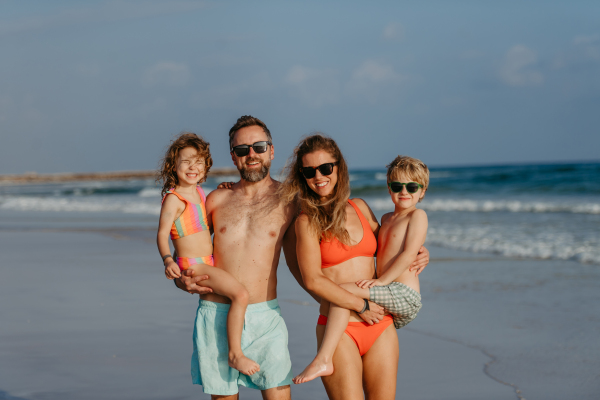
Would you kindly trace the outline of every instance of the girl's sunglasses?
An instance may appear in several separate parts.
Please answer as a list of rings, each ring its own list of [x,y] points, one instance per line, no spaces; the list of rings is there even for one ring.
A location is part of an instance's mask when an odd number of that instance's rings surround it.
[[[252,147],[255,153],[259,154],[263,153],[267,151],[269,145],[273,144],[269,141],[260,141],[250,145],[239,145],[231,148],[231,152],[235,153],[235,155],[239,157],[243,157],[248,155],[250,151],[250,147]]]
[[[326,176],[330,175],[333,171],[333,167],[339,163],[337,161],[332,163],[326,163],[322,164],[317,167],[300,167],[300,171],[306,179],[310,179],[314,178],[316,174],[316,170],[320,171],[321,175]]]
[[[418,188],[423,188],[423,185],[415,182],[403,183],[393,181],[395,182],[389,182],[388,185],[390,189],[393,193],[397,193],[402,192],[403,186],[406,186],[407,192],[411,194],[415,193],[420,189]]]

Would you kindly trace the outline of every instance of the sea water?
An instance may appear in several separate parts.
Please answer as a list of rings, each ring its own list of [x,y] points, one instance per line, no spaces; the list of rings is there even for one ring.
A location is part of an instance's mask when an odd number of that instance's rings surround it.
[[[573,164],[523,165],[431,168],[429,188],[424,200],[417,206],[427,211],[429,219],[427,244],[478,253],[493,253],[509,257],[572,260],[582,263],[600,265],[600,163]],[[32,213],[40,220],[59,221],[68,225],[83,219],[91,226],[110,226],[109,220],[131,227],[140,226],[156,226],[161,202],[160,188],[151,180],[131,180],[127,181],[95,181],[26,185],[0,185],[0,213],[5,224],[15,215],[11,226],[18,226],[17,216]],[[379,218],[394,207],[387,190],[385,169],[365,169],[350,171],[352,197],[364,198]],[[203,186],[207,194],[222,181],[237,181],[237,176],[209,177]]]

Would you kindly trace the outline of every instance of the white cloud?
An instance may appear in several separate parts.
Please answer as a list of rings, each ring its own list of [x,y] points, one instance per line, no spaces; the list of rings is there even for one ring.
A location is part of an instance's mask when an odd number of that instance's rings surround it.
[[[263,94],[271,91],[275,88],[272,80],[267,72],[261,72],[242,81],[231,81],[226,84],[213,87],[192,94],[190,98],[190,106],[194,108],[225,108],[238,107],[246,109],[255,105],[257,98],[267,98]]]
[[[584,49],[584,52],[587,57],[598,60],[600,59],[600,34],[595,34],[593,35],[583,35],[575,37],[573,41],[575,45]]]
[[[320,107],[325,105],[338,104],[340,95],[340,83],[335,70],[329,69],[314,69],[299,65],[295,65],[287,73],[284,81],[290,88],[292,95],[298,98],[311,107]]]
[[[346,86],[347,92],[355,98],[364,98],[370,102],[375,103],[380,97],[387,97],[397,94],[400,85],[406,78],[395,71],[392,66],[384,62],[373,60],[367,60],[355,69],[350,80]]]
[[[404,36],[404,31],[403,27],[399,24],[395,23],[389,23],[384,29],[382,35],[384,39],[389,40],[402,40]]]
[[[191,76],[189,68],[186,64],[170,62],[161,62],[149,68],[143,73],[142,80],[142,84],[145,86],[154,86],[160,84],[171,86],[182,86],[188,83]]]
[[[533,68],[537,62],[537,56],[535,52],[523,45],[514,45],[507,53],[499,72],[501,79],[510,86],[533,86],[543,84],[544,78],[541,72]]]

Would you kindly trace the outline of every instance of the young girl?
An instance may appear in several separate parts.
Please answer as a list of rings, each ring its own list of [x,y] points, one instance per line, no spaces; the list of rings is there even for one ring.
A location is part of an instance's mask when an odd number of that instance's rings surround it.
[[[165,275],[169,280],[181,277],[181,270],[192,269],[195,275],[208,275],[209,279],[202,281],[202,285],[211,288],[215,293],[225,296],[231,300],[227,321],[229,353],[229,366],[246,375],[251,375],[260,370],[259,364],[244,356],[241,347],[241,339],[246,309],[248,304],[248,292],[235,278],[225,271],[214,267],[213,250],[210,231],[211,227],[208,221],[205,205],[206,197],[199,183],[205,181],[206,175],[212,165],[212,160],[207,142],[193,133],[182,133],[172,142],[165,155],[159,174],[163,184],[162,193],[163,199],[157,236],[157,245],[165,266]],[[170,234],[177,258],[171,256],[168,240]]]

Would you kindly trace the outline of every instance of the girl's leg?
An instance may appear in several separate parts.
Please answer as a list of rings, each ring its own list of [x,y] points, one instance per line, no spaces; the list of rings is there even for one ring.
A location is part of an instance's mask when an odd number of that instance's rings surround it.
[[[237,281],[234,277],[227,272],[215,267],[200,264],[195,266],[195,274],[204,274],[209,275],[209,279],[202,281],[202,286],[211,287],[215,293],[225,296],[231,300],[231,304],[227,318],[227,328],[229,351],[229,365],[246,375],[251,375],[260,370],[259,364],[244,356],[241,346],[241,338],[244,324],[246,308],[248,304],[249,294],[242,284]]]
[[[348,324],[350,313],[348,309],[342,308],[336,305],[331,304],[329,311],[324,337],[315,359],[304,369],[304,371],[293,379],[294,383],[298,384],[310,381],[320,376],[326,376],[331,375],[334,371],[333,363],[332,359],[339,342]],[[359,288],[353,283],[346,283],[339,286],[362,298],[366,293],[367,299],[369,294],[367,289],[363,289]]]

